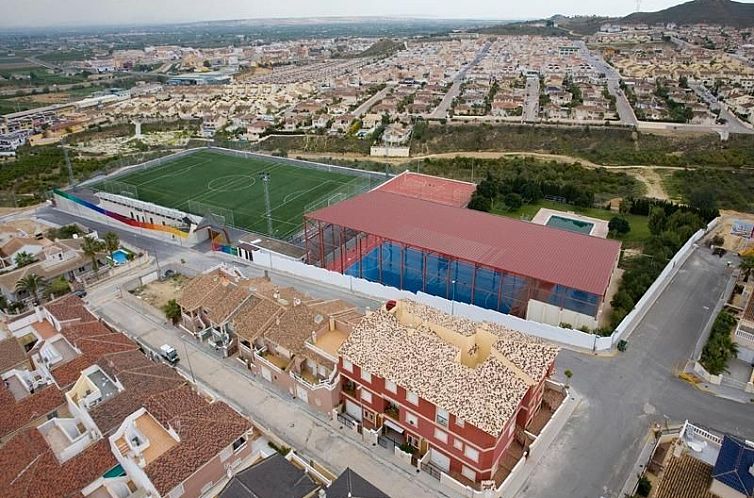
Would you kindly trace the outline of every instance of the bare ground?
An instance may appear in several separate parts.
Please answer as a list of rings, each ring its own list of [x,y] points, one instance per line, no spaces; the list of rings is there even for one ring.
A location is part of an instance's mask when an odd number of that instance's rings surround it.
[[[163,281],[155,281],[147,285],[136,290],[133,294],[140,297],[146,302],[156,308],[160,309],[170,301],[179,297],[183,288],[190,282],[190,278],[180,274]]]

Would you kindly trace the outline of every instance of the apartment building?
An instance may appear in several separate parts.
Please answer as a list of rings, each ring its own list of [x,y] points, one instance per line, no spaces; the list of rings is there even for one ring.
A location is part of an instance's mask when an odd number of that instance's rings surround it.
[[[411,456],[412,463],[439,479],[443,473],[460,482],[482,489],[497,488],[527,450],[526,428],[531,428],[548,394],[548,378],[552,373],[559,348],[493,324],[476,322],[452,316],[426,306],[408,301],[389,301],[380,309],[366,316],[356,327],[340,348],[339,370],[342,380],[342,411],[338,418],[377,436],[380,446],[394,445]]]

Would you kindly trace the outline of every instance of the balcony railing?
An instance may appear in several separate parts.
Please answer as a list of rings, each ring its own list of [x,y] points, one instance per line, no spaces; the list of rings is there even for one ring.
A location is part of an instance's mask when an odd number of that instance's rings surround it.
[[[398,407],[394,406],[389,406],[384,410],[384,414],[389,417],[397,421],[399,420],[399,411]]]

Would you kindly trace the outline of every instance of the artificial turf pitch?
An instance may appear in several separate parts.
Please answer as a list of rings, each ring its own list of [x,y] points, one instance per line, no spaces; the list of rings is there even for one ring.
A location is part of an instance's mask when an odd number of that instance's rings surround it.
[[[140,200],[189,212],[190,205],[200,203],[232,211],[235,226],[262,234],[283,237],[295,233],[302,225],[304,212],[307,206],[314,202],[342,192],[352,192],[354,187],[369,181],[365,178],[348,174],[295,166],[273,158],[243,158],[210,151],[200,151],[190,155],[178,158],[160,165],[114,178],[118,182],[135,186]],[[269,173],[269,191],[273,234],[268,233],[263,182],[260,175],[263,171]]]

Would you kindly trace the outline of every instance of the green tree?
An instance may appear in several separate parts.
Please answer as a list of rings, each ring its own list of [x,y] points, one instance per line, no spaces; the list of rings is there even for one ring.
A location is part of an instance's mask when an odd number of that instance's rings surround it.
[[[92,265],[94,271],[97,272],[99,268],[99,263],[97,259],[98,254],[103,251],[105,247],[104,243],[98,240],[91,237],[84,237],[81,248],[85,255],[90,258]]]
[[[650,212],[648,219],[648,224],[650,231],[653,235],[658,235],[664,230],[667,219],[667,217],[664,209],[660,207],[654,207]]]
[[[70,285],[68,281],[62,276],[61,276],[52,280],[45,290],[46,296],[54,296],[58,297],[64,295],[70,291]]]
[[[108,253],[112,256],[113,252],[119,249],[120,243],[119,236],[114,232],[111,231],[104,234],[103,242],[104,240],[104,246]]]
[[[39,301],[38,296],[39,291],[44,287],[44,283],[43,278],[33,273],[30,273],[17,281],[15,288],[18,291],[25,291],[33,298],[34,304],[38,304]]]
[[[181,315],[181,309],[175,299],[170,299],[168,303],[163,306],[163,310],[167,319],[171,321],[175,325],[180,321]]]
[[[20,268],[24,267],[36,262],[36,257],[24,251],[23,251],[16,254],[14,261],[17,267]]]
[[[515,211],[522,207],[523,203],[522,196],[516,193],[507,193],[503,198],[504,203],[510,211]]]
[[[741,269],[744,273],[747,280],[751,273],[754,268],[754,254],[750,255],[746,255],[742,257],[739,265]]]
[[[608,224],[609,231],[617,234],[622,235],[629,233],[631,229],[629,222],[624,217],[616,216],[611,218]]]
[[[475,191],[468,205],[468,208],[479,211],[490,212],[492,205],[491,199],[487,197],[480,195]]]

